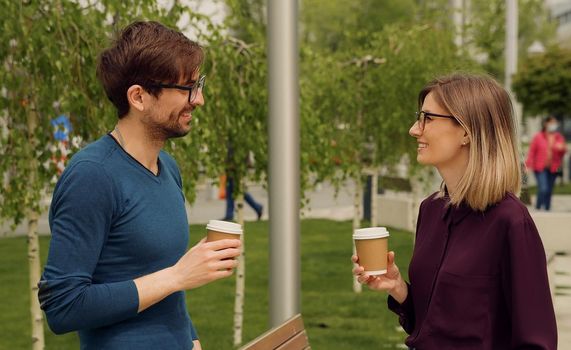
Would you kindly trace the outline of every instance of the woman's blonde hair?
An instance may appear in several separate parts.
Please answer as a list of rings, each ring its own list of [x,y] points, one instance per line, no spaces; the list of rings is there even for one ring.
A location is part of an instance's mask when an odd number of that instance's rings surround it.
[[[467,167],[454,192],[450,194],[450,204],[456,206],[463,202],[475,210],[484,211],[487,207],[500,201],[509,192],[518,196],[521,188],[521,171],[517,140],[516,124],[513,117],[513,110],[509,94],[492,78],[488,76],[458,73],[438,78],[428,83],[421,91],[419,95],[419,107],[423,104],[425,98],[430,93],[440,105],[456,118],[459,124],[465,129],[469,139],[469,158]],[[445,189],[442,185],[439,197],[444,196]]]

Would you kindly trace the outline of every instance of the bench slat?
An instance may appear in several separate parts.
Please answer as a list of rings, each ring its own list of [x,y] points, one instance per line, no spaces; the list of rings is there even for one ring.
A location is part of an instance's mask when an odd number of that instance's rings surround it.
[[[304,330],[288,340],[283,344],[276,348],[276,350],[295,350],[306,349],[307,346],[309,346],[309,343],[306,331]]]
[[[298,314],[285,322],[281,325],[266,332],[241,348],[239,350],[262,350],[275,349],[287,342],[290,338],[294,337],[299,333],[304,332],[304,326],[302,318],[300,314]]]

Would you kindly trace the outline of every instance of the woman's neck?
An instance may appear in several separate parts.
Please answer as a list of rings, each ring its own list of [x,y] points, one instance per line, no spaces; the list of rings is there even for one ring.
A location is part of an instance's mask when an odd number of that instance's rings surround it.
[[[449,195],[451,195],[455,193],[458,187],[458,185],[467,168],[467,158],[465,162],[457,163],[452,166],[442,166],[436,167],[443,180]]]

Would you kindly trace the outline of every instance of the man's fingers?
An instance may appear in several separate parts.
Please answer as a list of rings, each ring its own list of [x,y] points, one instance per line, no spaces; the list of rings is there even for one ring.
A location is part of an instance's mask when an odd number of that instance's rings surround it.
[[[242,251],[238,248],[229,248],[220,250],[214,252],[214,258],[218,260],[229,259],[235,258],[239,256],[241,252]]]
[[[216,266],[216,270],[220,270],[225,269],[223,270],[229,269],[231,270],[237,267],[238,263],[238,261],[233,259],[229,259],[227,260],[222,260],[216,263],[214,266]]]
[[[238,239],[221,239],[223,240],[219,240],[205,243],[208,249],[216,250],[216,251],[229,248],[237,248],[241,246],[241,241]]]
[[[233,273],[233,269],[222,269],[215,272],[214,272],[212,276],[214,277],[213,280],[215,280],[228,277],[232,275]]]
[[[352,262],[357,264],[359,260],[357,255],[352,255],[352,259],[351,257]]]

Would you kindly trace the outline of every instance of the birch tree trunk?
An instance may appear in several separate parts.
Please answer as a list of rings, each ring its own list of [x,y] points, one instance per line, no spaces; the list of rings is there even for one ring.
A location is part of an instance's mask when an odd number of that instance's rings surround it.
[[[239,346],[242,342],[243,320],[244,299],[245,293],[245,274],[246,270],[245,261],[245,230],[243,214],[244,200],[243,194],[237,198],[237,221],[242,226],[243,232],[241,236],[242,248],[240,256],[238,258],[238,264],[236,274],[236,291],[235,296],[234,319],[234,346]]]
[[[378,169],[374,168],[372,169],[372,173],[371,200],[371,205],[370,203],[371,211],[371,227],[376,227],[378,224],[377,198],[378,186]]]
[[[40,273],[41,269],[40,264],[39,241],[37,232],[39,213],[34,209],[30,209],[27,214],[28,224],[27,240],[28,246],[29,279],[30,287],[30,312],[32,324],[32,346],[33,350],[43,350],[45,346],[43,327],[43,315],[39,305],[38,294],[38,283],[40,279]],[[38,121],[34,103],[29,107],[27,119],[30,152],[34,152],[37,147],[38,140],[35,136]],[[38,160],[33,157],[30,163],[30,179],[29,183],[32,192],[37,181]]]
[[[361,211],[362,195],[361,182],[358,178],[355,181],[354,206],[353,231],[353,232],[360,227],[361,217]],[[356,276],[353,276],[353,291],[356,293],[360,293],[362,290],[362,285],[358,281]],[[352,240],[353,250],[353,254],[356,254],[356,249],[355,244],[353,238]],[[355,263],[354,266],[358,266]]]
[[[43,314],[40,308],[38,297],[38,287],[37,285],[40,279],[40,273],[41,269],[40,265],[39,242],[37,230],[39,214],[32,210],[28,215],[28,233],[27,231],[28,249],[29,275],[30,289],[30,310],[32,325],[32,346],[33,350],[43,350],[45,346],[43,327]]]

